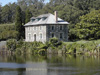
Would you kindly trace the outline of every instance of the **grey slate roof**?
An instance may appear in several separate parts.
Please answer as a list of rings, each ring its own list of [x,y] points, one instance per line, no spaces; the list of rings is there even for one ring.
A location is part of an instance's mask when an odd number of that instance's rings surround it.
[[[33,17],[30,19],[34,19],[36,20],[32,22],[32,21],[29,22],[24,25],[25,26],[37,25],[50,24],[59,24],[57,25],[62,24],[69,24],[69,23],[59,18],[58,19],[57,23],[55,20],[55,16],[53,14],[49,13],[50,14],[44,14],[37,17]],[[43,20],[43,17],[47,17],[47,18]],[[37,20],[38,19],[40,20]]]

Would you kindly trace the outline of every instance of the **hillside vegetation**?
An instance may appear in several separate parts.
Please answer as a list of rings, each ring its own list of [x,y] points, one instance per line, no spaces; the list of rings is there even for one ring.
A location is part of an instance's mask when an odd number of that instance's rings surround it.
[[[16,38],[18,33],[15,29],[15,27],[14,23],[10,24],[0,24],[0,40],[5,40],[13,38],[17,39]]]
[[[69,40],[78,40],[76,39],[80,40],[84,39],[85,40],[92,40],[99,39],[100,35],[100,25],[99,27],[100,23],[100,0],[49,0],[48,4],[47,2],[46,4],[46,0],[19,0],[15,3],[10,3],[4,6],[0,5],[0,22],[1,24],[10,23],[16,23],[15,28],[17,27],[20,30],[17,30],[18,32],[18,35],[21,36],[21,37],[16,37],[20,39],[22,37],[23,37],[24,38],[22,34],[24,34],[24,29],[21,30],[23,31],[20,31],[21,28],[16,24],[20,23],[20,25],[23,25],[29,21],[31,16],[35,17],[42,14],[50,13],[54,14],[54,11],[58,11],[58,16],[66,21],[67,21],[71,24],[68,25],[69,29]],[[19,16],[20,22],[16,21],[19,19],[15,16],[17,15],[20,14]],[[22,32],[21,35],[19,32]],[[18,7],[18,11],[17,9]],[[14,35],[13,37],[15,37]],[[18,12],[20,13],[17,13]],[[1,34],[1,31],[0,33]],[[1,38],[1,35],[0,36]]]

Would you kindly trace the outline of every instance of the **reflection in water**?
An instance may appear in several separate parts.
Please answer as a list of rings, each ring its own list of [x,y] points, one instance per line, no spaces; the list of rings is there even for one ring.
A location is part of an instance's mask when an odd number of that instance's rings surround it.
[[[0,75],[100,75],[100,57],[98,56],[93,56],[77,55],[43,55],[45,56],[41,55],[3,55],[5,56],[0,56]]]

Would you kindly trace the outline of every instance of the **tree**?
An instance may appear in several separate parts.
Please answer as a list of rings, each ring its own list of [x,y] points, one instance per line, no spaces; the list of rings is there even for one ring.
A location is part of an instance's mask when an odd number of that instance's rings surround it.
[[[30,11],[29,10],[28,8],[25,13],[26,17],[25,15],[25,23],[29,22],[31,17],[32,17],[32,15]]]
[[[74,29],[72,29],[73,33],[76,34],[77,37],[81,39],[98,39],[100,36],[100,10],[94,10],[89,13],[80,17],[80,22],[76,24]]]
[[[10,14],[11,16],[11,11],[9,6],[8,5],[4,5],[6,6],[2,7],[1,18],[2,16],[2,22],[4,23],[11,22],[11,18]]]
[[[18,30],[18,37],[17,38],[18,40],[22,38],[23,31],[22,20],[22,15],[21,17],[22,13],[21,8],[18,6],[17,6],[16,10],[15,23],[15,27],[17,32]]]
[[[11,22],[15,22],[15,16],[17,4],[15,3],[11,3],[7,4],[9,5],[11,11],[10,14],[11,18]]]
[[[0,6],[0,24],[1,22],[1,4]]]

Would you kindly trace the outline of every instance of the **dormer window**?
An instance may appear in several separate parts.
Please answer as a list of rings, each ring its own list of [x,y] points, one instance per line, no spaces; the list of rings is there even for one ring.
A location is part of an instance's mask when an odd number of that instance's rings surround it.
[[[36,21],[38,21],[42,18],[37,18]]]
[[[36,21],[34,20],[36,19],[31,19],[32,22]]]
[[[42,19],[43,21],[47,19],[47,17],[42,17]]]

